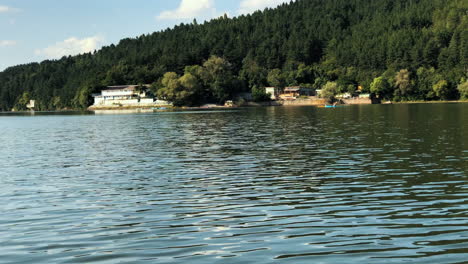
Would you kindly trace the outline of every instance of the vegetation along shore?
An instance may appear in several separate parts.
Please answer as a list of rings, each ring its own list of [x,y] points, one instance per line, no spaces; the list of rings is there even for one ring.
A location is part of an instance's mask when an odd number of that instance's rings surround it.
[[[95,52],[11,67],[0,73],[0,111],[25,110],[32,99],[36,110],[83,109],[93,104],[93,94],[109,86],[128,84],[148,84],[148,91],[157,99],[169,101],[175,106],[198,106],[206,104],[224,104],[244,93],[250,93],[253,101],[263,101],[271,99],[264,87],[273,87],[281,92],[286,87],[300,86],[311,90],[330,100],[341,94],[356,96],[367,93],[383,101],[468,100],[468,2],[456,0],[382,0],[370,1],[364,0],[348,1],[298,0],[275,8],[230,18],[226,15],[204,23],[195,21],[162,31],[123,40]]]

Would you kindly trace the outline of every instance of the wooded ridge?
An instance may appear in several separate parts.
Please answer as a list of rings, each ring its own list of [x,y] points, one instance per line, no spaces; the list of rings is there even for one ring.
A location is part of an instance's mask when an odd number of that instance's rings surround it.
[[[222,103],[240,92],[253,92],[261,100],[263,86],[283,87],[289,85],[299,85],[319,89],[331,82],[336,83],[337,92],[354,91],[360,86],[366,91],[390,100],[446,100],[468,98],[468,0],[298,0],[272,9],[232,18],[225,16],[200,24],[195,20],[191,23],[178,25],[173,28],[147,35],[121,40],[118,44],[105,47],[97,52],[11,67],[0,73],[0,110],[24,109],[30,99],[34,99],[38,110],[86,108],[91,102],[91,95],[103,86],[127,84],[152,84],[152,90],[158,96],[170,99],[181,105],[196,105],[206,103]]]

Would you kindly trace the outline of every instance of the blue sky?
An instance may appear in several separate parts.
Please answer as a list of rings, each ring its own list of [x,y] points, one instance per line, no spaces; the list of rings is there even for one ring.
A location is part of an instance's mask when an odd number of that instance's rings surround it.
[[[273,7],[290,0],[77,0],[0,0],[0,71],[10,66],[49,59],[56,59],[66,55],[74,55],[95,50],[105,45],[118,42],[121,38],[134,37],[171,27],[182,22],[189,22],[196,18],[199,22],[223,15],[226,12],[230,17],[248,13],[268,7]]]

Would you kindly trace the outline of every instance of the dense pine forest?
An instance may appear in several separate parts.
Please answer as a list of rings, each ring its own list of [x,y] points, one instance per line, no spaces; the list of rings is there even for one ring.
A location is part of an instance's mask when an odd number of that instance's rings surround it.
[[[278,7],[233,18],[225,16],[203,23],[194,22],[151,34],[122,40],[118,44],[105,47],[97,52],[11,67],[0,73],[0,110],[24,109],[29,99],[35,99],[38,110],[85,108],[91,103],[91,94],[103,86],[126,84],[151,84],[155,95],[169,99],[180,105],[195,105],[210,102],[221,103],[233,97],[237,92],[252,92],[257,99],[262,99],[262,88],[266,86],[283,87],[289,85],[301,85],[320,90],[325,84],[335,83],[336,92],[354,91],[359,87],[382,98],[400,101],[409,100],[439,100],[468,99],[468,0],[298,0]]]

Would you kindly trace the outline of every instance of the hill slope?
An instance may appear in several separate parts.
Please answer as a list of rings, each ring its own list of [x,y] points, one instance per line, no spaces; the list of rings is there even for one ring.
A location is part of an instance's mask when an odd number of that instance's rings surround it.
[[[121,40],[119,44],[106,47],[95,53],[63,58],[58,60],[11,67],[0,73],[0,110],[22,109],[30,98],[36,99],[40,110],[85,107],[89,104],[89,95],[101,85],[156,83],[153,89],[164,88],[160,78],[169,71],[187,75],[186,66],[203,64],[212,55],[222,57],[233,82],[212,87],[207,82],[217,80],[215,75],[200,81],[204,94],[195,93],[196,102],[215,101],[227,98],[235,91],[245,91],[268,85],[285,85],[304,84],[318,89],[328,81],[336,81],[340,90],[353,90],[359,85],[384,97],[400,99],[450,99],[459,97],[457,86],[466,81],[468,70],[468,2],[463,0],[300,0],[272,9],[231,19],[222,17],[203,24],[193,23],[179,25],[171,29],[132,39]],[[187,85],[181,85],[180,90],[189,89]],[[217,92],[223,91],[225,96],[216,96]],[[188,72],[197,78],[193,68]],[[381,77],[379,82],[374,81],[376,77]]]

